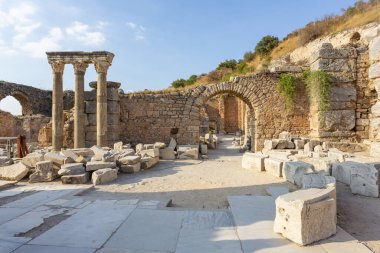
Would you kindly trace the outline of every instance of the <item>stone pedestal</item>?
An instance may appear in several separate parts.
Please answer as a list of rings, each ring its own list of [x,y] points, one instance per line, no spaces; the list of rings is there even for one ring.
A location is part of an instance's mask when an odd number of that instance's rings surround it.
[[[108,81],[107,84],[107,124],[107,146],[113,146],[114,143],[119,141],[120,131],[120,98],[118,92],[121,83]],[[85,141],[87,147],[91,147],[97,143],[97,104],[96,100],[97,88],[97,82],[90,82],[90,86],[94,90],[87,92],[85,100],[85,111],[87,118],[87,124],[85,132]]]

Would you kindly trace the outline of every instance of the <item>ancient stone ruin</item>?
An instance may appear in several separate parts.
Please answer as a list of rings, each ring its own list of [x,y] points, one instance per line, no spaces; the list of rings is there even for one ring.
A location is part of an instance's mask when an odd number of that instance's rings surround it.
[[[269,70],[254,74],[232,77],[229,81],[199,86],[189,89],[154,92],[138,92],[124,93],[120,82],[107,81],[107,73],[115,54],[108,52],[48,52],[47,56],[53,72],[52,92],[18,84],[0,81],[0,99],[9,95],[21,102],[23,116],[18,118],[0,111],[0,136],[6,139],[20,135],[26,135],[29,154],[18,158],[12,156],[4,150],[4,155],[0,157],[0,179],[17,182],[27,179],[30,184],[60,180],[64,184],[84,185],[90,181],[96,186],[113,182],[122,174],[144,173],[163,161],[190,160],[207,160],[209,153],[218,148],[222,142],[219,136],[233,135],[233,145],[237,146],[242,154],[241,167],[254,173],[271,177],[290,185],[292,192],[281,192],[275,200],[267,201],[269,213],[274,215],[266,228],[302,246],[309,245],[337,234],[337,184],[344,184],[353,194],[379,199],[380,189],[380,27],[360,28],[361,38],[354,41],[349,39],[354,31],[341,34],[338,40],[334,38],[313,42],[307,47],[293,51],[286,59],[271,63]],[[288,111],[284,97],[278,89],[279,80],[284,73],[299,78],[305,70],[320,71],[327,74],[331,80],[331,91],[326,108],[321,109],[321,99],[308,99],[306,86],[298,85],[295,92],[293,109]],[[65,91],[62,79],[65,64],[73,64],[75,76],[75,91]],[[85,91],[84,75],[89,64],[94,64],[99,80],[89,83],[90,91]]]

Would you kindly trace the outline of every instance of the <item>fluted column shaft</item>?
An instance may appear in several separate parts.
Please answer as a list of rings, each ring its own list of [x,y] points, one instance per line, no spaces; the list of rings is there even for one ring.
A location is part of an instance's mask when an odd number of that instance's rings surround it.
[[[97,146],[108,146],[107,133],[107,71],[110,64],[104,61],[95,61],[95,67],[98,74],[97,83]]]
[[[80,62],[76,62],[78,63],[74,63],[75,83],[75,87],[74,110],[74,148],[85,148],[85,125],[84,102],[84,77],[86,69],[88,66],[88,64]]]
[[[53,150],[60,151],[63,146],[63,88],[63,82],[62,78],[63,76],[64,64],[60,62],[55,62],[51,64],[53,71],[53,80],[52,103],[52,142]]]

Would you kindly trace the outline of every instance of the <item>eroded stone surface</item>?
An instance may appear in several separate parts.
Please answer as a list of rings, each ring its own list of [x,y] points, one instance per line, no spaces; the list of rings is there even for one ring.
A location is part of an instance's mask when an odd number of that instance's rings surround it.
[[[99,169],[93,172],[92,175],[92,183],[95,185],[102,184],[113,181],[113,180],[117,179],[117,170],[115,169],[109,168],[105,168],[103,169]]]
[[[279,196],[276,200],[276,216],[274,224],[274,231],[281,234],[285,237],[294,242],[301,245],[306,245],[327,238],[336,233],[336,198],[335,187],[323,189],[317,189],[313,188],[304,190],[300,190]]]
[[[245,152],[242,158],[242,168],[250,170],[259,171],[263,171],[265,170],[264,163],[264,159],[269,157],[267,155],[256,153]]]
[[[53,166],[53,162],[49,161],[42,161],[36,163],[36,169],[34,173],[30,175],[29,179],[29,183],[43,182],[47,182],[52,181],[57,178],[59,177],[58,172]]]
[[[29,170],[23,163],[17,163],[12,165],[0,167],[0,179],[10,181],[18,181],[25,177],[28,174]]]
[[[283,175],[285,179],[291,183],[296,185],[300,187],[302,186],[302,179],[304,174],[314,172],[314,166],[311,164],[300,161],[296,161],[294,162],[285,162],[283,171]]]
[[[107,162],[98,161],[94,162],[88,162],[86,165],[86,171],[95,171],[100,169],[109,168],[116,168],[116,162]]]
[[[283,165],[285,161],[281,159],[276,158],[272,158],[268,157],[270,158],[265,158],[264,163],[265,169],[268,173],[277,177],[282,177],[283,175]]]

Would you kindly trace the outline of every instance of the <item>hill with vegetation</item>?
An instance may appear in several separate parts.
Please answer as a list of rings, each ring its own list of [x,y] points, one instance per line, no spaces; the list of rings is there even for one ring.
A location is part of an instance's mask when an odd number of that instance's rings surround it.
[[[367,1],[357,1],[353,6],[342,10],[342,15],[333,15],[325,16],[323,19],[312,22],[303,27],[292,32],[281,40],[274,36],[268,35],[262,38],[257,44],[253,50],[245,53],[242,59],[229,59],[222,62],[218,65],[216,69],[206,74],[196,75],[192,75],[186,79],[180,79],[173,81],[169,90],[189,88],[201,85],[223,81],[228,81],[231,77],[240,75],[256,73],[267,69],[271,61],[282,58],[297,48],[303,46],[312,41],[321,37],[337,33],[352,28],[368,24],[372,22],[380,22],[380,0],[371,0]]]

